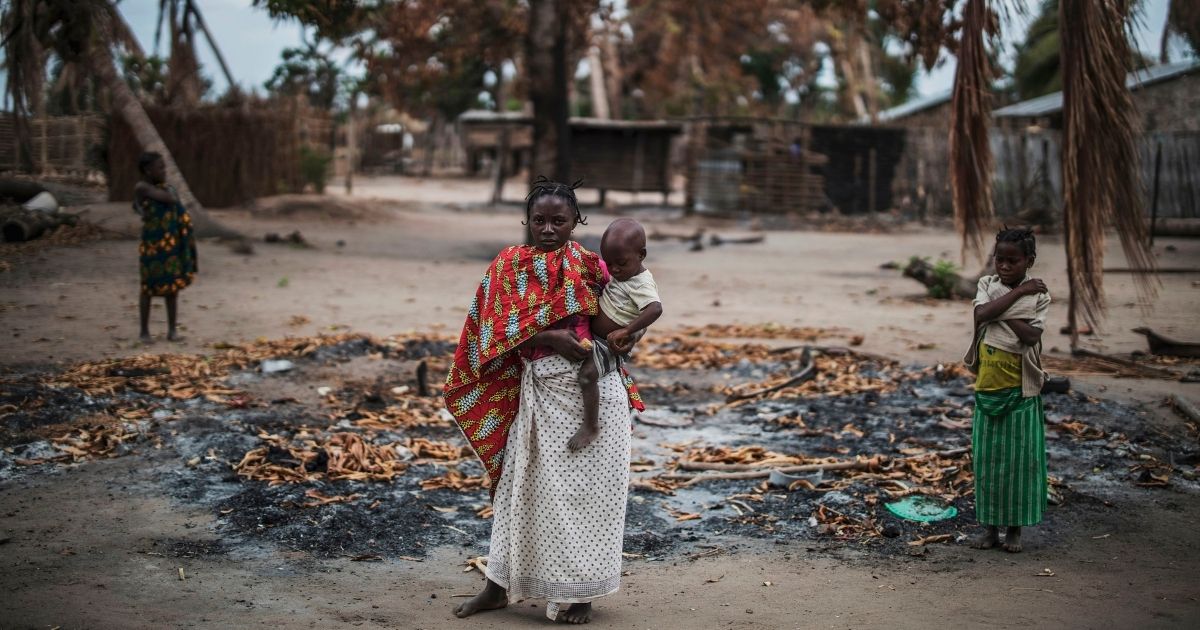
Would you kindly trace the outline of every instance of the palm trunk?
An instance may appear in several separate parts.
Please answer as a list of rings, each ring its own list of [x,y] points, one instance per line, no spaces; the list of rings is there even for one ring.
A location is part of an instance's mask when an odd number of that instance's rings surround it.
[[[122,118],[133,132],[143,150],[157,152],[162,155],[166,168],[168,183],[175,188],[181,201],[191,216],[197,235],[231,238],[243,238],[237,232],[225,226],[211,217],[192,193],[168,149],[142,106],[123,79],[117,74],[111,51],[111,26],[104,20],[98,20],[97,28],[98,34],[89,56],[93,72],[110,94],[114,113]]]
[[[233,78],[225,59],[214,38],[208,28],[206,23],[195,4],[192,0],[187,0],[187,9],[190,11],[201,31],[206,38],[222,72],[227,82],[229,91],[233,91],[237,90],[237,85]]]

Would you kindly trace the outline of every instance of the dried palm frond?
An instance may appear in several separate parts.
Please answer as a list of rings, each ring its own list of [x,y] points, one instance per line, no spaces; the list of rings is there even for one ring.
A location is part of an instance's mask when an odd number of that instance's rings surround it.
[[[950,176],[953,192],[956,227],[962,240],[962,257],[969,250],[982,254],[984,235],[994,215],[991,193],[992,157],[989,140],[991,103],[990,86],[993,73],[985,46],[985,33],[994,28],[995,17],[988,7],[987,0],[968,0],[964,13],[952,99],[950,142],[951,163]]]
[[[1140,293],[1147,295],[1154,293],[1150,277],[1154,264],[1147,240],[1147,228],[1144,218],[1135,138],[1139,129],[1137,113],[1125,80],[1134,60],[1124,28],[1129,9],[1129,0],[1063,0],[1060,4],[1061,51],[1063,75],[1063,157],[1064,221],[1071,302],[1088,325],[1095,327],[1104,311],[1103,264],[1105,229],[1111,224],[1117,229],[1129,267],[1142,271],[1134,276]]]

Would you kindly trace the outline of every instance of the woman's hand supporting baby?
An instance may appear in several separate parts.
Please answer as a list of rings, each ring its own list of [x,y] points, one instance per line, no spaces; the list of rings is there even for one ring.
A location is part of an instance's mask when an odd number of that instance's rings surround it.
[[[578,362],[588,357],[588,351],[579,341],[577,336],[573,331],[562,329],[552,329],[538,332],[525,344],[547,347],[569,361]]]

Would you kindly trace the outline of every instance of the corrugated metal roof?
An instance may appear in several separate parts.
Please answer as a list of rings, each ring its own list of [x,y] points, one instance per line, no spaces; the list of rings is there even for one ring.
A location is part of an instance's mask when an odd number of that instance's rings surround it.
[[[659,120],[606,120],[584,117],[572,117],[568,119],[570,125],[579,127],[625,129],[647,129],[679,131],[683,128],[679,122]],[[459,121],[474,123],[479,122],[488,123],[532,123],[534,117],[518,112],[496,112],[488,110],[469,110],[459,115]]]
[[[478,109],[464,111],[459,117],[459,121],[478,122],[494,122],[505,121],[528,122],[532,121],[532,117],[527,115],[522,112],[497,112],[489,110],[479,110]]]
[[[951,101],[952,90],[946,90],[932,95],[911,100],[895,107],[880,112],[876,117],[879,122],[895,121]],[[860,122],[869,123],[870,118],[860,119]]]
[[[1129,73],[1126,79],[1127,87],[1132,90],[1184,76],[1200,70],[1200,60],[1191,60],[1170,64],[1165,64],[1142,69]],[[1060,112],[1063,106],[1062,91],[1049,94],[1017,103],[994,111],[992,116],[1003,118],[1017,118],[1046,116]]]

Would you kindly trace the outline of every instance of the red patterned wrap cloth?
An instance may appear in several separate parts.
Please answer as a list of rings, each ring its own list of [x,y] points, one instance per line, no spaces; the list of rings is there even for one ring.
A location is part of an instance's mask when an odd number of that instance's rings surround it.
[[[598,312],[598,294],[606,278],[599,257],[576,242],[570,241],[558,250],[546,252],[531,246],[512,246],[501,251],[484,275],[469,309],[444,389],[445,404],[486,469],[493,489],[501,477],[508,432],[519,410],[522,364],[517,348],[539,332],[551,328],[566,318],[577,315],[592,316]],[[630,376],[624,372],[623,376],[633,409],[644,410],[644,405]]]

